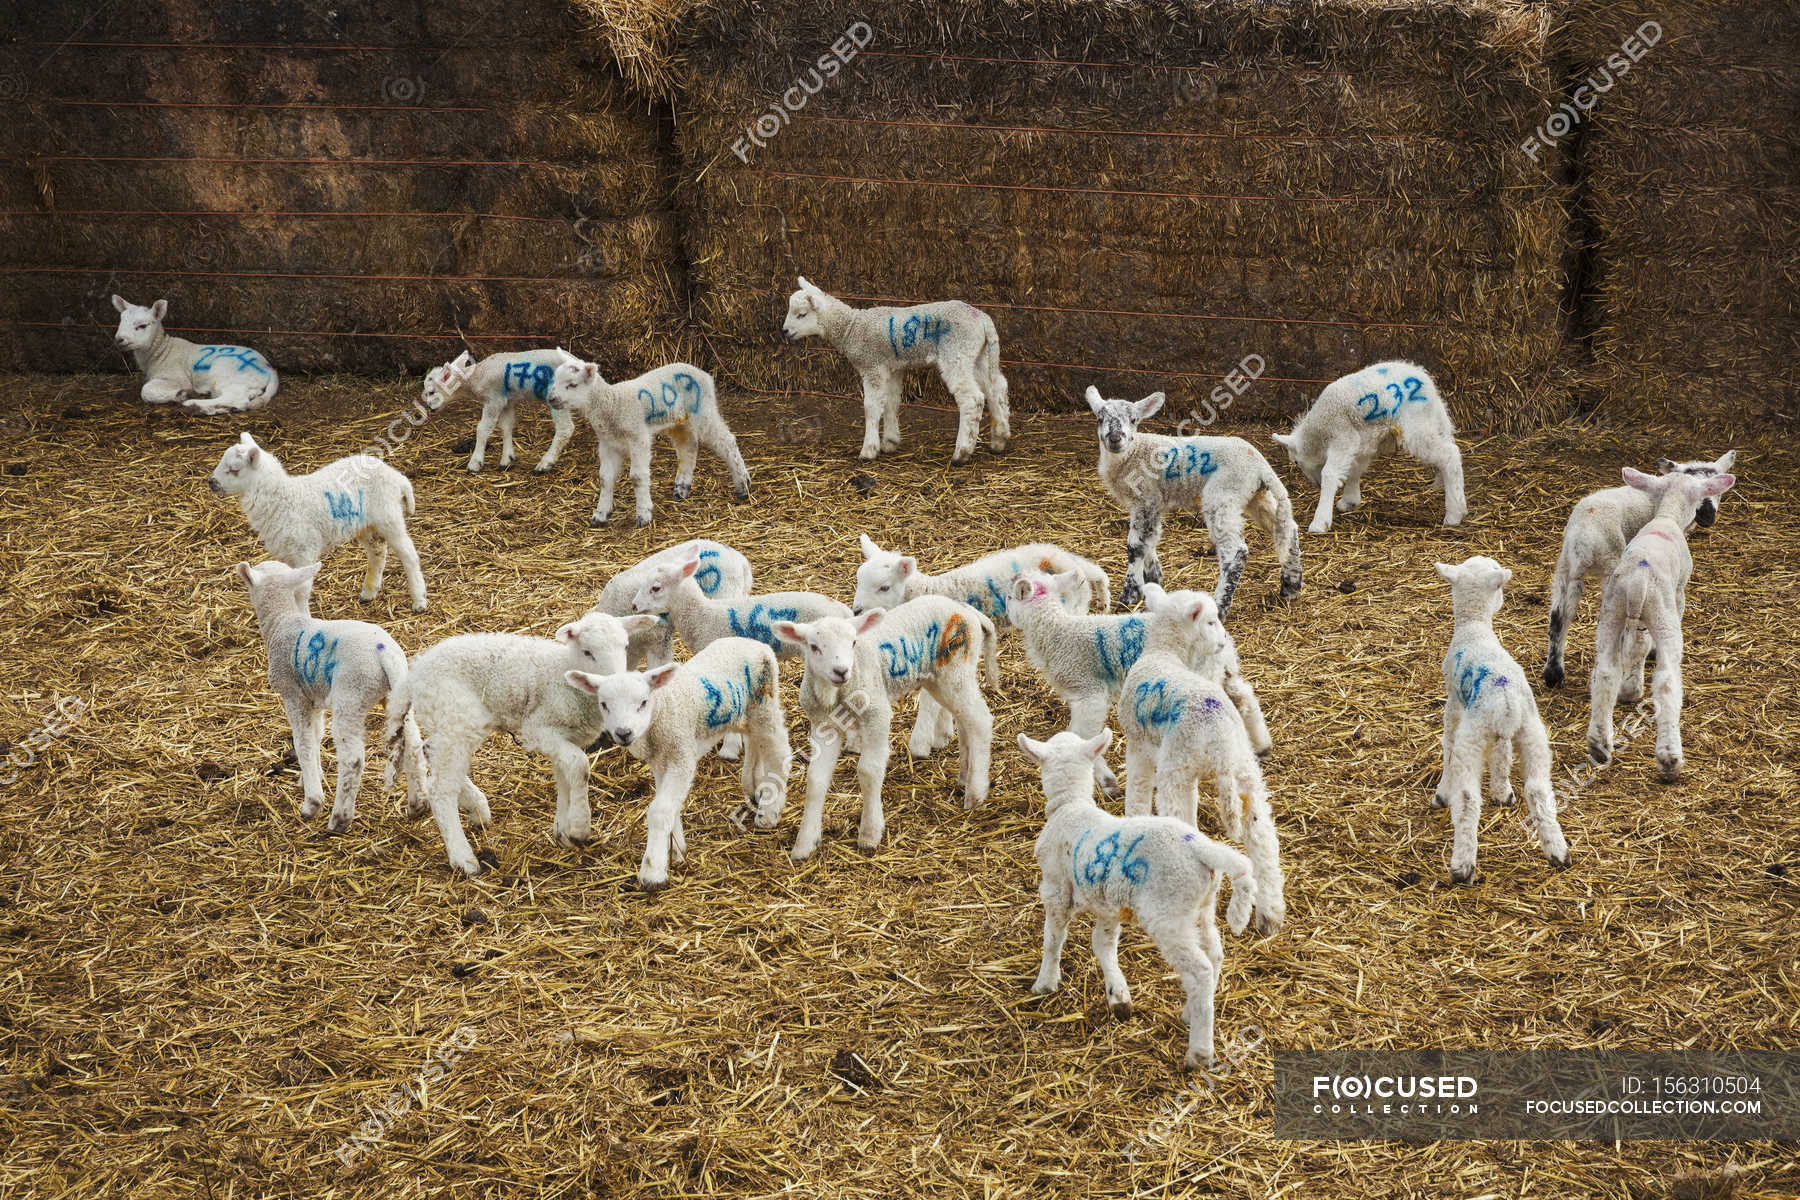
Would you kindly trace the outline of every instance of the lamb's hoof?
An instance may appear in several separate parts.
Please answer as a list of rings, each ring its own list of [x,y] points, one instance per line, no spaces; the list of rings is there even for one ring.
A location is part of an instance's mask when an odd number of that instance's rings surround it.
[[[1135,584],[1129,583],[1121,590],[1118,600],[1122,608],[1128,609],[1138,604],[1142,597],[1141,591]]]
[[[467,465],[467,470],[471,473],[480,473],[482,469],[483,463],[476,461],[472,461]]]
[[[741,502],[749,500],[750,496],[750,489],[747,483],[734,487],[733,493],[735,500]]]
[[[1252,922],[1252,926],[1259,937],[1268,938],[1276,935],[1282,930],[1283,922],[1281,918],[1268,915],[1258,912]]]
[[[1431,799],[1429,807],[1435,810],[1440,810],[1448,807],[1448,799],[1441,793],[1435,793]]]
[[[366,591],[359,593],[358,597],[359,601],[366,604],[374,602],[377,597],[376,593]]]
[[[1258,762],[1266,761],[1272,752],[1272,744],[1253,749]]]
[[[610,518],[610,514],[605,515],[595,514],[590,517],[590,527],[595,528],[605,528],[609,522]]]
[[[498,463],[498,468],[502,471],[510,471],[514,465],[513,460],[507,459],[503,459]]]
[[[550,838],[553,843],[567,849],[577,849],[586,845],[591,839],[591,834],[578,835],[566,832],[552,831]]]
[[[691,494],[691,483],[679,483],[674,484],[673,493],[674,498],[678,500],[686,500]]]
[[[303,802],[300,811],[302,818],[310,820],[317,816],[322,806],[322,800],[308,799]]]
[[[1460,525],[1466,516],[1466,513],[1459,513],[1453,516],[1447,514],[1444,523],[1446,527],[1455,527]]]
[[[532,468],[531,474],[540,475],[547,474],[553,467],[540,463]]]
[[[1450,875],[1451,882],[1459,885],[1471,883],[1475,873],[1474,866],[1465,868],[1452,868]]]
[[[1515,791],[1509,788],[1504,796],[1493,801],[1495,805],[1503,807],[1508,807],[1516,805],[1517,799]]]
[[[1010,439],[1006,440],[994,440],[990,441],[990,451],[997,456],[1003,456],[1009,452],[1011,444]]]
[[[1112,1016],[1121,1020],[1129,1019],[1132,1015],[1132,1006],[1129,1000],[1109,1002],[1109,1010]]]
[[[880,847],[879,840],[872,842],[865,842],[859,839],[857,845],[857,851],[865,857],[873,858],[879,851]]]
[[[1546,664],[1543,673],[1543,680],[1546,687],[1553,689],[1561,687],[1565,678],[1564,667],[1560,664]]]
[[[416,614],[425,612],[428,608],[428,603],[424,600],[419,600],[412,603],[411,611]]]
[[[1642,700],[1643,696],[1641,689],[1633,690],[1621,689],[1618,698],[1618,702],[1627,706],[1635,706]]]
[[[873,462],[879,456],[879,450],[871,446],[864,446],[859,453],[858,457],[861,461],[868,462]]]
[[[980,806],[985,800],[985,796],[978,796],[971,794],[964,797],[963,808],[964,813],[971,812]]]
[[[1610,763],[1612,756],[1610,748],[1604,746],[1597,740],[1590,738],[1588,742],[1588,754],[1591,762],[1599,766],[1605,766]]]
[[[1300,581],[1296,581],[1291,584],[1284,580],[1281,584],[1279,594],[1282,599],[1290,599],[1297,595],[1301,592],[1303,586]]]
[[[647,527],[651,524],[652,518],[650,514],[646,513],[639,513],[636,518],[636,527],[641,528]]]
[[[1191,1053],[1186,1057],[1185,1064],[1187,1069],[1191,1071],[1211,1071],[1216,1061],[1215,1056],[1209,1055],[1200,1055]]]
[[[952,455],[951,465],[956,466],[964,466],[969,464],[974,457],[972,452],[968,453],[959,452]]]
[[[1321,534],[1328,532],[1330,528],[1329,523],[1322,523],[1318,521],[1314,521],[1308,525],[1308,533]]]
[[[652,895],[662,891],[668,887],[669,882],[666,877],[660,880],[651,881],[639,876],[638,881],[638,887],[640,891],[648,895]]]
[[[482,864],[476,858],[471,857],[465,860],[452,860],[451,867],[459,872],[466,878],[475,878],[481,875],[484,869]]]
[[[353,818],[334,815],[329,818],[325,828],[326,834],[330,836],[341,836],[349,831]]]
[[[1547,860],[1550,866],[1558,870],[1566,870],[1570,865],[1570,859],[1566,853],[1559,857],[1548,857]]]
[[[1662,756],[1658,756],[1659,777],[1663,783],[1674,783],[1678,781],[1683,767],[1683,761],[1681,757],[1666,758]]]
[[[1341,497],[1337,500],[1335,505],[1336,509],[1339,513],[1345,513],[1355,510],[1360,504],[1360,498],[1353,500]]]
[[[423,818],[429,814],[429,806],[426,804],[410,805],[407,810],[407,818],[413,820],[418,820]]]
[[[1029,989],[1031,994],[1038,995],[1046,995],[1054,993],[1059,987],[1059,983],[1048,983],[1041,981],[1035,981]]]
[[[1101,785],[1103,793],[1110,799],[1118,799],[1122,794],[1123,790],[1120,784],[1114,779]]]

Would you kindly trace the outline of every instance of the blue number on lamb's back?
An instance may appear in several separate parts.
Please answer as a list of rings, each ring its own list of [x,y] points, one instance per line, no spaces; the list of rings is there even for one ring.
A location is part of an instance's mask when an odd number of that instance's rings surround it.
[[[1111,628],[1104,624],[1097,626],[1094,632],[1095,644],[1102,677],[1109,684],[1118,682],[1126,675],[1142,653],[1146,631],[1144,621],[1137,617],[1128,617]]]
[[[315,630],[309,639],[304,629],[296,637],[292,658],[295,675],[304,685],[313,686],[322,680],[326,687],[330,687],[338,664],[337,653],[338,639],[328,639],[322,630]]]
[[[338,492],[327,489],[323,493],[331,519],[343,531],[353,531],[363,526],[365,517],[363,492],[360,488],[353,499],[348,492]]]
[[[505,364],[503,374],[503,392],[530,391],[537,399],[545,399],[554,375],[554,369],[546,364],[535,364],[529,361],[513,361]]]
[[[256,352],[246,347],[232,346],[209,346],[200,347],[200,353],[192,367],[193,371],[210,371],[216,360],[223,359],[236,362],[240,370],[249,370],[261,374],[268,374],[267,366]]]
[[[914,313],[908,315],[905,321],[897,325],[897,315],[890,315],[887,324],[887,331],[891,349],[896,358],[901,358],[903,351],[910,349],[920,341],[930,341],[936,348],[951,328],[947,321],[924,313]]]
[[[1204,478],[1216,472],[1218,467],[1209,451],[1200,450],[1192,442],[1172,445],[1158,454],[1156,462],[1161,466],[1164,480],[1173,481],[1193,475],[1198,475]]]
[[[1491,673],[1487,665],[1471,664],[1463,666],[1464,651],[1458,650],[1454,656],[1452,670],[1459,700],[1465,709],[1474,706],[1480,697],[1483,686]]]
[[[774,621],[799,621],[798,608],[774,608],[758,602],[748,610],[743,611],[734,606],[728,607],[727,615],[734,636],[756,640],[779,651],[782,647],[781,641],[771,628]]]
[[[699,681],[708,698],[709,706],[705,719],[708,729],[715,729],[727,726],[741,719],[753,703],[759,703],[767,698],[769,691],[768,669],[765,662],[753,675],[750,664],[746,663],[741,668],[741,678],[736,677],[718,680],[702,676]]]
[[[1170,687],[1167,680],[1158,679],[1139,683],[1134,690],[1133,703],[1133,715],[1139,726],[1145,728],[1161,728],[1173,724],[1181,718],[1185,707],[1185,699],[1179,696],[1169,696]]]
[[[722,582],[722,571],[717,561],[720,557],[719,551],[711,549],[702,549],[699,555],[701,566],[696,570],[694,578],[704,594],[710,597],[715,595]]]

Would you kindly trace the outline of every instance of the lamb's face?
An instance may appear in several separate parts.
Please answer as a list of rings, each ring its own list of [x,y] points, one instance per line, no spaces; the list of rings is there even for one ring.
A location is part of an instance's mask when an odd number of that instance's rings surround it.
[[[1451,586],[1454,612],[1490,621],[1504,604],[1504,588],[1514,573],[1488,556],[1472,556],[1456,566],[1442,563],[1435,564],[1438,573]]]
[[[1084,396],[1098,423],[1097,435],[1102,449],[1115,455],[1124,452],[1130,444],[1140,424],[1159,410],[1164,401],[1164,393],[1156,392],[1136,402],[1105,398],[1095,387],[1090,386]]]
[[[630,623],[644,618],[628,618],[624,620],[602,613],[590,612],[577,621],[561,627],[555,635],[556,640],[569,650],[572,668],[594,673],[611,674],[625,671],[627,664],[627,648],[632,629]],[[654,617],[648,620],[654,625]]]
[[[426,374],[422,389],[422,401],[433,412],[440,410],[460,389],[474,365],[472,357],[466,351],[456,359],[431,370]]]
[[[1665,458],[1657,462],[1658,471],[1665,475],[1677,473],[1703,478],[1711,478],[1730,471],[1735,462],[1735,449],[1713,461],[1695,461],[1678,463]],[[1718,502],[1716,497],[1708,496],[1701,501],[1694,517],[1694,523],[1703,528],[1711,527],[1717,519]]]
[[[633,597],[633,611],[640,614],[661,614],[667,612],[683,579],[693,575],[698,568],[699,560],[695,558],[680,562],[660,564],[652,569]]]
[[[159,299],[151,307],[132,304],[116,294],[111,297],[114,307],[120,314],[119,324],[115,333],[115,345],[123,351],[130,352],[150,349],[162,329],[162,320],[167,310],[167,300]]]
[[[208,487],[215,493],[229,495],[239,494],[250,486],[252,477],[261,457],[261,450],[246,432],[239,441],[224,452],[219,463],[208,478]]]
[[[564,679],[569,686],[593,697],[597,706],[602,732],[600,743],[628,747],[648,729],[654,714],[653,693],[671,681],[679,668],[677,664],[669,664],[647,672],[625,672],[602,675],[576,670],[566,672]]]
[[[1315,487],[1319,484],[1323,463],[1323,457],[1307,448],[1306,442],[1298,430],[1289,434],[1273,434],[1274,440],[1286,449],[1291,462],[1298,467]]]
[[[905,601],[908,581],[916,570],[916,558],[878,550],[857,567],[856,585],[852,606],[853,612],[860,614],[876,607],[891,608]]]
[[[1040,610],[1041,605],[1058,603],[1058,578],[1040,571],[1026,571],[1016,576],[1009,589],[1006,599],[1008,621],[1017,626],[1029,618],[1027,613]]]
[[[1159,618],[1179,622],[1191,653],[1198,652],[1213,655],[1223,652],[1230,642],[1213,596],[1209,593],[1187,590],[1165,592],[1156,584],[1145,584],[1143,591],[1146,611]]]
[[[808,290],[804,288],[794,291],[790,297],[787,314],[782,325],[784,337],[790,341],[797,341],[812,336],[822,335],[823,331],[818,305]]]
[[[777,622],[773,628],[782,640],[801,646],[806,672],[834,686],[847,682],[854,668],[856,643],[860,636],[879,623],[885,610],[875,608],[851,618],[824,618],[808,623]]]
[[[597,383],[604,382],[598,371],[597,364],[575,360],[562,363],[557,367],[545,398],[547,406],[553,410],[558,410],[578,406],[589,388]]]

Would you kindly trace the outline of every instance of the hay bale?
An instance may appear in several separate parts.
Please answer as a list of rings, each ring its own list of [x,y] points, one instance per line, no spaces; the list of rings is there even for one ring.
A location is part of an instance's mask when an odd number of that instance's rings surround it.
[[[1179,416],[1249,352],[1267,359],[1269,379],[1243,398],[1233,416],[1294,412],[1322,382],[1378,354],[1409,354],[1441,375],[1461,421],[1488,421],[1519,400],[1514,379],[1549,365],[1560,345],[1559,289],[1566,246],[1559,188],[1517,150],[1524,132],[1549,108],[1554,89],[1535,12],[1515,5],[1343,2],[1252,5],[1195,0],[1174,19],[1165,5],[993,2],[940,10],[893,3],[858,10],[875,34],[867,49],[745,164],[731,145],[846,29],[842,11],[811,4],[702,6],[690,24],[675,128],[697,215],[689,238],[700,320],[728,378],[752,389],[854,393],[855,377],[830,351],[783,348],[777,326],[796,271],[861,302],[957,296],[988,308],[998,323],[1016,405],[1071,408],[1090,381],[1123,392],[1166,385]]]
[[[0,52],[0,78],[24,80],[27,121],[0,135],[13,162],[1,180],[0,256],[10,284],[0,302],[0,357],[44,370],[112,365],[110,292],[171,298],[174,326],[196,338],[252,340],[283,368],[414,369],[460,350],[459,329],[481,354],[524,340],[565,342],[619,371],[684,353],[680,257],[660,122],[608,52],[562,5],[519,5],[497,26],[490,8],[465,0],[394,14],[381,5],[215,6],[189,2],[145,10],[107,10],[55,57],[70,70],[30,71],[49,49],[25,40]],[[66,38],[67,31],[42,14],[24,38]]]

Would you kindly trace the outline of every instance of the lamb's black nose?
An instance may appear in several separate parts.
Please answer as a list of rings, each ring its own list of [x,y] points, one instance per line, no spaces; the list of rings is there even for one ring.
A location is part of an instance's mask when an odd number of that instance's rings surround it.
[[[633,739],[632,731],[626,730],[612,730],[609,735],[612,739],[614,743],[620,746],[629,746]]]
[[[210,490],[216,493],[223,493],[223,488],[215,478],[209,477],[207,483]]]

